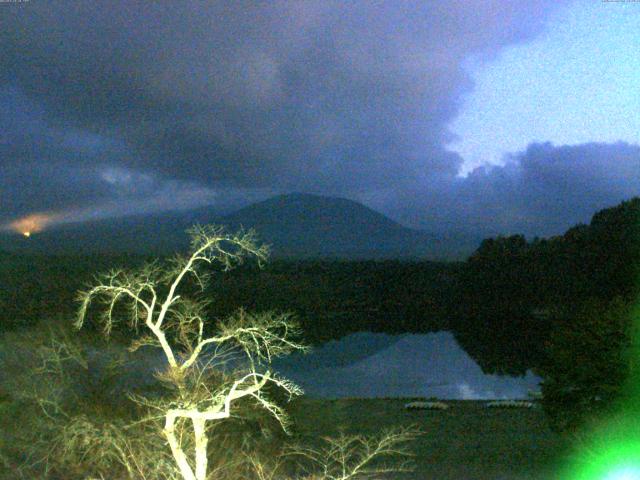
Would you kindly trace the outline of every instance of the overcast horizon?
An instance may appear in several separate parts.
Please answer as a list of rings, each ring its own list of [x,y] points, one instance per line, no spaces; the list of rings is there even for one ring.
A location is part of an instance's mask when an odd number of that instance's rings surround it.
[[[439,233],[462,229],[478,235],[515,234],[553,236],[580,222],[588,222],[593,213],[640,194],[640,3],[592,0],[471,1],[305,2],[229,3],[112,1],[108,3],[35,1],[0,3],[0,227],[36,214],[42,225],[209,206],[225,211],[281,193],[302,192],[354,199],[408,226]]]

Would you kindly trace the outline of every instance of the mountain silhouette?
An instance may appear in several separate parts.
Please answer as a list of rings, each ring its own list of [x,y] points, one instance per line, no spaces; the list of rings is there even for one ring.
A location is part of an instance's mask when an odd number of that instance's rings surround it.
[[[242,228],[256,230],[259,241],[269,244],[274,258],[308,259],[313,258],[338,259],[419,259],[442,260],[462,259],[477,247],[479,240],[462,235],[442,236],[408,228],[357,202],[348,199],[296,193],[274,197],[248,206],[227,215],[221,215],[210,207],[181,212],[133,216],[57,226],[25,238],[16,234],[0,235],[0,249],[17,252],[65,254],[72,253],[124,253],[159,255],[187,249],[188,241],[185,230],[196,223],[203,224],[212,223],[226,226],[230,232]]]

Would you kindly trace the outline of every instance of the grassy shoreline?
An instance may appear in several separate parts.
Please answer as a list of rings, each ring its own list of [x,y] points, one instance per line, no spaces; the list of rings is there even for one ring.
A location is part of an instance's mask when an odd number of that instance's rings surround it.
[[[569,445],[567,439],[550,431],[541,408],[490,409],[486,407],[486,401],[466,400],[443,401],[450,407],[445,410],[408,410],[403,407],[408,399],[317,399],[301,397],[286,406],[293,421],[293,436],[306,444],[313,444],[323,437],[334,437],[340,433],[368,436],[380,434],[383,430],[401,426],[417,426],[425,433],[408,446],[413,455],[412,461],[416,467],[414,472],[391,474],[380,478],[404,480],[555,480],[565,464]]]
[[[425,433],[409,447],[414,454],[415,472],[396,474],[387,478],[410,480],[552,480],[564,461],[568,447],[567,440],[549,430],[541,408],[523,409],[486,409],[486,401],[464,400],[444,401],[450,408],[442,411],[421,410],[409,411],[403,408],[408,399],[348,399],[326,400],[303,398],[294,401],[289,408],[298,434],[308,439],[334,435],[342,431],[348,434],[370,435],[379,433],[383,429],[398,426],[418,425]]]

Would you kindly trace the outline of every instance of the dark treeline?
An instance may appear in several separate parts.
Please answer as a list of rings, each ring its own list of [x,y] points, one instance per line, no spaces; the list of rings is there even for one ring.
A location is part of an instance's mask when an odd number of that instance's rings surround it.
[[[143,257],[122,255],[68,256],[26,255],[0,252],[0,331],[31,325],[39,321],[72,316],[77,308],[75,301],[77,291],[85,286],[98,273],[120,266],[134,267],[141,264],[147,259]]]
[[[485,240],[464,265],[459,276],[460,314],[452,318],[452,329],[456,332],[458,339],[486,371],[497,372],[522,373],[528,368],[539,367],[544,360],[545,347],[559,323],[558,317],[589,302],[607,303],[617,298],[629,303],[635,300],[640,262],[640,199],[636,198],[612,208],[602,210],[594,215],[590,224],[573,227],[561,236],[528,242],[520,235]]]
[[[385,261],[273,261],[263,269],[247,267],[214,277],[210,290],[210,296],[213,300],[212,313],[225,314],[240,306],[253,310],[273,310],[293,312],[301,322],[308,341],[313,344],[336,338],[358,331],[369,331],[391,333],[428,332],[448,329],[451,315],[455,308],[454,287],[461,264],[448,263]]]
[[[458,312],[451,317],[451,327],[462,347],[478,362],[485,372],[520,374],[531,368],[542,377],[543,404],[553,427],[562,430],[572,429],[606,411],[626,395],[625,383],[638,368],[638,352],[632,348],[640,339],[636,338],[640,264],[640,198],[634,198],[615,207],[603,210],[594,215],[589,225],[579,225],[556,237],[528,242],[522,235],[486,239],[459,271],[457,284]]]
[[[212,275],[204,296],[212,302],[209,307],[212,318],[224,317],[240,307],[253,311],[273,310],[293,313],[302,324],[308,343],[315,344],[362,330],[391,333],[426,332],[447,329],[453,307],[453,287],[461,264],[448,263],[389,261],[310,261],[273,260],[261,268],[248,264],[229,272]],[[37,319],[72,316],[77,306],[75,299],[76,292],[90,281],[95,274],[118,267],[134,267],[149,259],[139,257],[117,256],[75,257],[71,256],[22,256],[0,253],[0,324],[4,330],[34,323]]]

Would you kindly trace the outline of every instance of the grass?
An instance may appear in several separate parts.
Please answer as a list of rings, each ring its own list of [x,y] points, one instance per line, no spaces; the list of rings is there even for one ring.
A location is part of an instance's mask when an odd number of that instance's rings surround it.
[[[340,433],[365,435],[375,435],[390,427],[416,425],[425,433],[407,447],[415,455],[412,460],[416,468],[413,473],[396,473],[382,478],[404,480],[560,480],[555,472],[560,471],[567,445],[564,439],[548,430],[541,409],[488,409],[482,401],[448,401],[450,409],[442,411],[419,410],[410,412],[403,407],[407,399],[361,399],[317,400],[303,397],[294,401],[288,408],[295,426],[294,433],[304,444],[316,444],[319,437],[336,436]]]
[[[342,431],[348,434],[377,434],[381,429],[401,425],[417,425],[426,433],[409,447],[414,454],[415,472],[396,474],[387,478],[410,480],[550,480],[555,479],[568,445],[560,436],[551,432],[547,426],[541,409],[489,409],[484,406],[486,402],[472,401],[449,401],[450,409],[443,411],[408,411],[404,409],[405,399],[356,399],[322,400],[302,398],[294,402],[290,409],[298,434],[309,439],[336,434]]]

